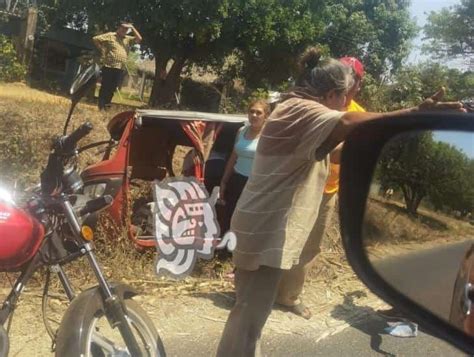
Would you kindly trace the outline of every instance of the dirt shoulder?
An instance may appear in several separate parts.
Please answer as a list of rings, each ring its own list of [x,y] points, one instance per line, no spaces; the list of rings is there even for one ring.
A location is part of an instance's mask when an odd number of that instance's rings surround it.
[[[396,255],[401,255],[412,251],[423,250],[471,240],[474,235],[474,226],[467,221],[455,218],[444,214],[431,211],[427,209],[420,209],[416,217],[407,214],[402,203],[397,201],[387,201],[379,198],[375,199],[371,198],[368,202],[363,232],[364,241],[367,249],[372,259],[385,258]]]

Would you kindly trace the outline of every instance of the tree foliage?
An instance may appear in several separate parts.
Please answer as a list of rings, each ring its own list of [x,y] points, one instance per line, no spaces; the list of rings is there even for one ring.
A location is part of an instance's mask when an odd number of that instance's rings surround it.
[[[180,76],[185,66],[192,64],[209,64],[222,63],[222,60],[232,47],[231,34],[225,25],[230,17],[231,3],[226,0],[206,0],[202,1],[182,0],[178,1],[166,0],[138,0],[134,1],[116,0],[66,0],[76,13],[82,12],[87,14],[88,26],[91,33],[106,31],[114,31],[120,20],[133,22],[144,38],[142,47],[144,51],[153,55],[156,63],[156,76],[151,99],[151,104],[170,102],[174,97],[174,93],[178,91]]]
[[[395,73],[401,66],[403,61],[408,55],[411,49],[411,41],[416,34],[416,24],[410,19],[409,8],[410,2],[406,0],[332,0],[327,2],[323,16],[326,25],[325,30],[319,41],[328,44],[333,56],[338,57],[347,55],[359,57],[373,78],[380,80],[383,74],[390,70]]]
[[[440,58],[446,57],[451,58],[460,57],[470,57],[474,55],[474,2],[471,0],[460,0],[459,4],[448,8],[444,8],[438,12],[432,11],[428,17],[428,21],[424,28],[425,37],[430,41],[424,48],[425,51],[433,54]]]
[[[414,106],[419,104],[422,100],[436,92],[440,87],[444,86],[447,90],[445,100],[458,100],[472,97],[474,84],[474,72],[470,71],[462,71],[458,69],[445,66],[438,63],[428,62],[415,65],[406,66],[398,70],[398,72],[392,76],[391,82],[385,83],[376,80],[369,74],[364,78],[364,82],[360,96],[360,101],[369,109],[373,111],[387,111]]]
[[[440,141],[430,132],[414,132],[396,137],[385,147],[381,156],[377,170],[377,178],[385,188],[390,187],[399,188],[403,194],[408,212],[415,215],[419,206],[423,199],[428,198],[433,205],[439,209],[445,207],[467,213],[474,209],[474,189],[471,184],[474,173],[474,160],[458,149],[445,141]]]
[[[134,1],[116,0],[57,0],[67,7],[68,14],[74,14],[80,20],[87,19],[88,28],[91,33],[114,29],[118,20],[123,19],[133,22],[144,37],[143,49],[154,55],[157,69],[151,100],[151,104],[161,104],[172,100],[179,87],[180,78],[184,70],[195,64],[202,67],[211,67],[219,73],[224,67],[226,77],[232,79],[240,76],[251,89],[275,87],[285,82],[291,76],[295,58],[307,45],[321,43],[333,56],[355,55],[364,59],[370,72],[377,78],[389,68],[398,68],[402,59],[408,54],[408,42],[414,35],[414,26],[409,17],[407,0],[317,0],[205,0],[201,1],[185,0],[138,0]],[[229,55],[233,58],[233,66],[228,65]]]
[[[341,0],[313,1],[302,0],[287,2],[276,0],[255,1],[256,6],[246,5],[242,16],[248,20],[249,37],[244,32],[239,48],[243,55],[243,76],[251,87],[274,87],[291,76],[296,55],[308,44],[318,44],[326,50],[327,54],[334,57],[355,56],[360,58],[373,78],[379,80],[388,69],[397,70],[410,51],[410,41],[415,35],[416,28],[408,13],[409,2],[402,0],[397,1],[387,0]]]
[[[6,37],[0,34],[0,81],[11,82],[20,81],[24,79],[27,71],[25,66],[19,62],[15,49],[11,41]]]
[[[251,0],[249,1],[234,1],[231,21],[229,25],[232,29],[235,45],[241,65],[240,70],[237,75],[244,79],[247,85],[253,89],[260,87],[268,88],[277,86],[287,81],[291,77],[297,57],[309,44],[314,44],[319,35],[323,33],[325,24],[322,15],[325,5],[325,1],[293,0],[289,1],[277,0]]]

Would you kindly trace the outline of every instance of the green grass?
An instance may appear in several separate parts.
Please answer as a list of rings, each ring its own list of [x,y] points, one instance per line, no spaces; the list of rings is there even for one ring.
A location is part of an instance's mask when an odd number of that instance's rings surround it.
[[[116,91],[112,99],[112,103],[115,104],[131,106],[136,107],[141,107],[147,104],[149,99],[149,96],[145,95],[144,97],[144,101],[141,101],[138,95],[126,91],[120,90],[120,94]],[[100,85],[97,85],[94,97],[97,98],[100,90]]]

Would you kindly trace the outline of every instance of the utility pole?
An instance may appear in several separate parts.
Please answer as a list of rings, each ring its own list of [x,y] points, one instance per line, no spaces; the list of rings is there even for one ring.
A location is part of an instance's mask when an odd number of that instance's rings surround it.
[[[37,22],[38,12],[35,7],[28,7],[22,19],[20,32],[19,37],[19,54],[22,61],[29,69],[33,55],[35,35],[37,26]]]

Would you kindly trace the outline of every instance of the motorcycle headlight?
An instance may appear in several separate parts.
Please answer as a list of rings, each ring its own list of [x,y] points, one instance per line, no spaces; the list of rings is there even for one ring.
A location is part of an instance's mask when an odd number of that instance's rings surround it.
[[[10,191],[4,188],[0,187],[0,200],[5,202],[9,204],[15,204],[14,201],[13,196]]]
[[[85,186],[83,191],[85,196],[86,195],[88,196],[92,199],[98,198],[104,195],[106,188],[106,183],[99,183],[97,184],[93,184]]]

